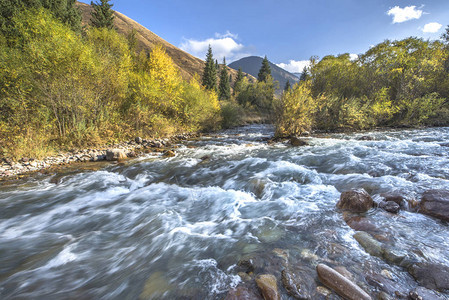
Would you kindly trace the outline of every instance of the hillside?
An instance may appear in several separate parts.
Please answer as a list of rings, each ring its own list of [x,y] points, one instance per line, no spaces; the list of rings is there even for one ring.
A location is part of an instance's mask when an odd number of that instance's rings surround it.
[[[249,56],[251,57],[246,57],[232,63],[227,66],[237,70],[241,68],[243,72],[245,72],[257,78],[260,69],[262,64],[263,58],[255,56]],[[275,80],[279,82],[279,89],[283,89],[288,79],[292,84],[299,81],[299,78],[285,70],[270,62],[270,66],[272,75]]]
[[[121,13],[116,11],[114,23],[118,32],[124,35],[127,35],[134,29],[136,33],[136,37],[138,41],[138,50],[150,51],[156,44],[161,44],[166,48],[167,53],[178,67],[184,79],[189,79],[196,73],[201,76],[204,66],[204,61],[191,55],[169,43],[140,24]],[[89,25],[89,23],[91,16],[92,7],[86,3],[76,2],[82,13],[83,25]],[[229,70],[233,80],[238,72],[230,68]]]

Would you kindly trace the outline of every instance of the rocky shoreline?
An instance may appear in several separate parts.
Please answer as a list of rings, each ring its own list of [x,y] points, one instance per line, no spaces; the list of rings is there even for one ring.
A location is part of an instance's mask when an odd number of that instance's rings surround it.
[[[51,156],[40,160],[25,157],[16,162],[6,158],[0,159],[0,181],[18,179],[26,177],[30,175],[51,170],[58,170],[77,163],[85,163],[107,161],[114,161],[123,160],[129,158],[136,158],[145,154],[155,153],[164,156],[173,156],[177,143],[200,136],[199,134],[179,134],[169,138],[159,139],[144,139],[137,137],[133,140],[111,145],[106,145],[89,149],[75,150],[65,152],[61,152],[55,156]]]

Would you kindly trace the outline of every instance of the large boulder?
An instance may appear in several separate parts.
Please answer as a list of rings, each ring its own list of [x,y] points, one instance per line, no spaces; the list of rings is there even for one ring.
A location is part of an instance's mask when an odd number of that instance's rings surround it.
[[[373,207],[373,200],[369,194],[363,189],[354,189],[352,190],[346,191],[341,194],[339,202],[337,204],[337,208],[353,212],[362,213],[367,211]]]
[[[429,190],[423,193],[421,201],[419,205],[419,212],[445,221],[449,221],[449,190]]]
[[[280,294],[278,289],[276,277],[273,275],[267,274],[263,274],[265,275],[260,275],[256,277],[256,282],[265,300],[280,300]]]
[[[329,288],[333,290],[338,294],[345,299],[352,300],[371,300],[372,298],[364,291],[358,286],[347,278],[328,266],[323,264],[318,264],[316,268],[320,281]]]
[[[125,151],[120,149],[111,149],[106,151],[106,160],[109,161],[116,161],[123,160],[127,158],[127,155]]]
[[[291,145],[295,147],[302,146],[307,146],[308,144],[307,142],[297,137],[292,137],[290,140]]]

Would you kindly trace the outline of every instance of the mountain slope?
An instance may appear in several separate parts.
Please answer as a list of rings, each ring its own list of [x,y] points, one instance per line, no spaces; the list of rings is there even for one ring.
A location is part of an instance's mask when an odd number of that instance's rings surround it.
[[[227,66],[237,70],[241,68],[243,72],[250,74],[257,78],[260,69],[262,64],[263,58],[255,56],[249,56],[251,57],[246,57],[232,63]],[[270,66],[272,75],[274,79],[279,82],[279,89],[283,89],[288,79],[292,85],[296,82],[298,82],[299,78],[285,70],[270,62]]]
[[[186,79],[190,79],[195,74],[202,75],[204,67],[204,61],[189,54],[169,43],[143,26],[123,14],[116,11],[115,14],[114,24],[118,32],[126,36],[134,30],[136,34],[137,44],[138,51],[144,50],[149,52],[154,46],[160,44],[164,46],[168,54],[173,60],[178,67],[183,78]],[[91,16],[92,7],[88,4],[77,2],[77,3],[82,15],[83,25],[89,25]],[[237,71],[230,68],[229,71],[233,79],[236,77]]]

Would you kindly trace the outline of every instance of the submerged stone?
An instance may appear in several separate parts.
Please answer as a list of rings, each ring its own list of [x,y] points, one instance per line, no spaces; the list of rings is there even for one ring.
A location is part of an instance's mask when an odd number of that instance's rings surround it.
[[[355,234],[354,233],[354,237],[360,245],[364,248],[366,252],[374,256],[381,257],[383,252],[381,243],[376,240],[369,234],[365,232],[362,231]]]
[[[449,222],[449,190],[429,190],[423,193],[421,201],[419,205],[419,212]]]
[[[316,268],[319,278],[322,283],[328,287],[333,290],[342,297],[346,299],[353,300],[371,300],[372,298],[364,291],[358,286],[347,278],[328,266],[323,264],[318,264]]]
[[[265,300],[281,300],[280,296],[275,276],[274,276],[270,274],[262,274],[264,275],[259,275],[256,279],[256,283],[260,290]]]
[[[432,263],[416,263],[409,268],[409,272],[415,279],[419,284],[427,288],[436,290],[441,291],[449,290],[449,267],[443,265]]]

